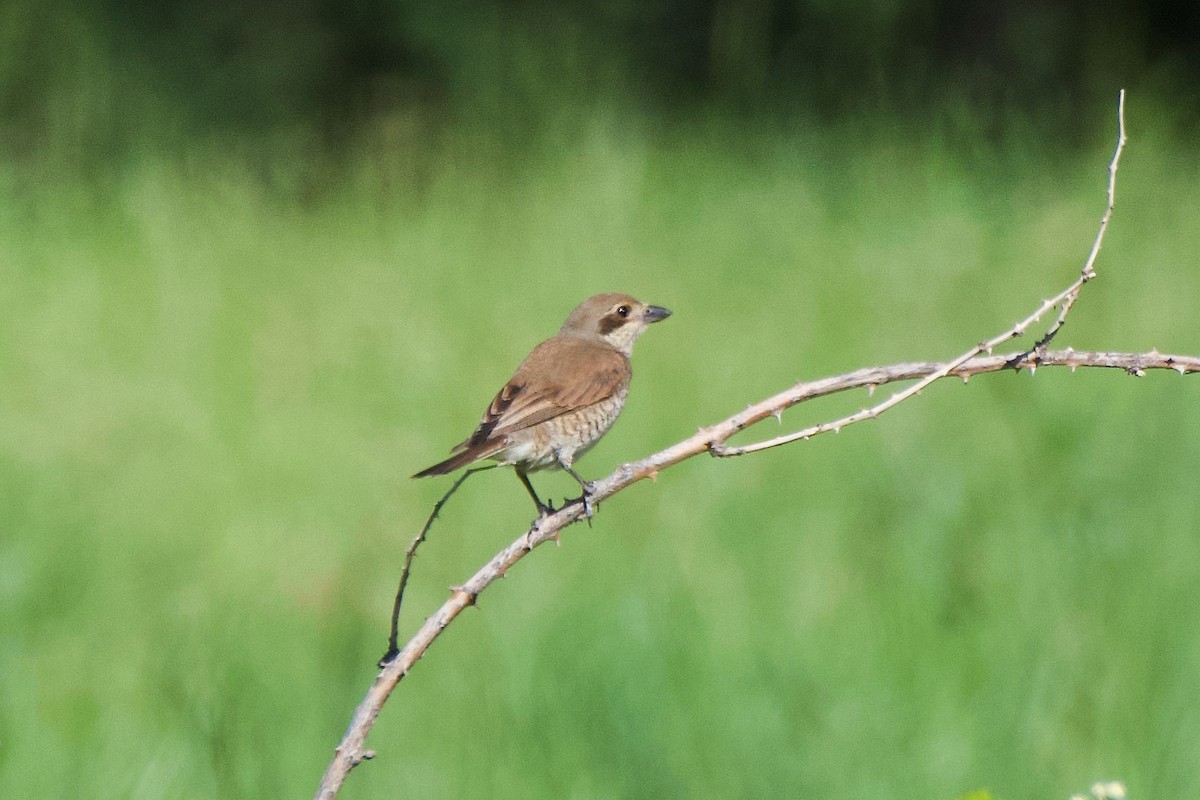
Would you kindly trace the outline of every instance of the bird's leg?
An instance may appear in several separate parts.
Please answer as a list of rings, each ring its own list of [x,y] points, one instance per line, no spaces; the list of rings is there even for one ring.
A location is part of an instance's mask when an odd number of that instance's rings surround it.
[[[579,474],[575,472],[571,466],[572,459],[568,458],[561,453],[556,453],[556,457],[563,470],[578,482],[581,487],[583,493],[580,499],[583,503],[585,516],[590,526],[592,517],[596,507],[592,502],[591,497],[594,491],[594,484],[583,479]]]
[[[553,513],[555,510],[551,504],[542,502],[533,487],[525,471],[519,466],[515,466],[515,470],[516,474],[534,501],[538,509],[539,517],[543,517]]]

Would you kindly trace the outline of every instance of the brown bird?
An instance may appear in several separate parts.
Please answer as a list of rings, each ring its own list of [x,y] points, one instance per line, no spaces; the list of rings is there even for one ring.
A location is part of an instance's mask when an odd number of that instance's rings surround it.
[[[474,434],[451,450],[457,454],[412,476],[416,478],[445,474],[483,459],[493,459],[501,465],[511,465],[536,504],[540,515],[551,512],[553,507],[541,502],[526,473],[547,468],[562,468],[582,486],[584,504],[590,516],[590,485],[572,469],[573,461],[594,445],[609,430],[624,406],[632,374],[629,358],[635,341],[650,324],[666,318],[672,313],[663,307],[645,304],[629,295],[610,293],[591,296],[572,311],[557,335],[539,344],[518,368],[514,375],[492,400]]]

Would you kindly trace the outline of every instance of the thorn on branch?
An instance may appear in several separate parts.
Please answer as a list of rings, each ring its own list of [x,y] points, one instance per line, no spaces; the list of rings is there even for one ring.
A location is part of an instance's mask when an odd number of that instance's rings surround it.
[[[462,585],[448,587],[453,594],[461,594],[466,597],[466,601],[465,605],[470,606],[477,606],[477,593],[468,590]]]

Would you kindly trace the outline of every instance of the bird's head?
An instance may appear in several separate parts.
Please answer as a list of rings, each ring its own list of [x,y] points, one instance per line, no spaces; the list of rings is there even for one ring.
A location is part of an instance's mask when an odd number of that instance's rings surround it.
[[[668,309],[644,303],[631,296],[617,293],[606,293],[590,297],[575,308],[568,317],[558,334],[603,342],[629,356],[636,340],[649,324],[663,320],[671,314]]]

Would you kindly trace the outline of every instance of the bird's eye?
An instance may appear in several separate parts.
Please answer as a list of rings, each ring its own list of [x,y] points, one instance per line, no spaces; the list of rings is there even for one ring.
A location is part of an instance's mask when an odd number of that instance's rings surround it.
[[[621,305],[616,309],[616,313],[621,317],[624,318],[628,316],[631,310],[628,305]]]

